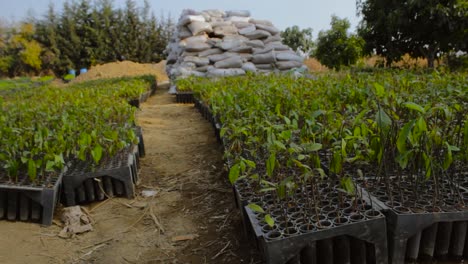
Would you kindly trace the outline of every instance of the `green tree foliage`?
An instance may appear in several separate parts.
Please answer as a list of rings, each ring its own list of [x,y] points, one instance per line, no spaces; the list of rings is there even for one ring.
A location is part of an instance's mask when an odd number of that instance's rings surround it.
[[[41,71],[50,70],[61,76],[69,69],[76,69],[119,60],[128,60],[145,63],[157,62],[164,58],[163,52],[173,31],[173,21],[166,21],[162,16],[160,20],[150,12],[151,8],[148,1],[145,1],[143,8],[138,7],[135,0],[127,0],[123,8],[116,8],[111,0],[69,0],[64,2],[62,12],[56,12],[54,6],[50,3],[47,13],[42,17],[38,19],[31,18],[22,28],[4,26],[5,23],[0,23],[0,75],[16,76],[30,72],[37,73]]]
[[[41,68],[42,63],[41,59],[42,47],[34,38],[35,32],[34,25],[27,23],[22,23],[19,29],[14,28],[10,30],[4,30],[0,47],[1,58],[0,59],[0,75],[16,76],[20,73],[37,73]]]
[[[461,50],[466,52],[468,48],[468,2],[464,0],[411,0],[397,1],[375,0],[357,0],[358,9],[363,18],[358,32],[366,41],[365,51],[369,53],[374,52],[385,57],[388,65],[401,58],[403,54],[408,53],[413,57],[422,57],[427,59],[429,67],[433,67],[438,54]]]
[[[303,29],[301,30],[298,26],[294,25],[294,26],[286,28],[285,31],[281,32],[281,37],[283,38],[283,42],[290,47],[295,51],[299,51],[309,56],[314,48],[314,43],[312,39],[312,29],[310,28]]]
[[[50,4],[47,13],[44,18],[44,23],[36,23],[36,40],[43,45],[43,50],[41,55],[42,63],[42,68],[51,70],[55,71],[59,69],[60,61],[59,59],[60,55],[60,50],[58,46],[58,38],[56,24],[57,26],[57,17],[52,4]]]
[[[347,33],[351,23],[346,19],[341,19],[336,16],[332,16],[331,23],[331,29],[319,32],[315,54],[316,58],[323,64],[328,67],[338,70],[343,66],[348,66],[354,64],[358,60],[362,53],[362,49],[364,44],[362,39],[355,35]]]

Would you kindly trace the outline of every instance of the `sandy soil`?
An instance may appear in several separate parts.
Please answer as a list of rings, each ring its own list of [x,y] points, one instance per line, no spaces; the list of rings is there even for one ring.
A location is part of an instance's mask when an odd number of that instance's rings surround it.
[[[115,198],[84,206],[94,220],[94,231],[79,235],[69,239],[63,239],[56,236],[60,230],[60,209],[56,211],[55,224],[49,227],[40,227],[38,224],[0,221],[0,263],[250,263],[259,263],[255,248],[243,235],[240,218],[234,204],[232,192],[223,170],[222,151],[215,138],[211,125],[203,119],[192,105],[175,104],[173,96],[167,94],[167,90],[159,89],[155,95],[142,105],[142,109],[138,114],[138,122],[143,128],[147,156],[141,160],[141,182],[138,187],[138,194],[143,190],[157,190],[156,197],[144,198],[140,195],[132,200]]]
[[[154,64],[143,64],[137,63],[130,61],[122,61],[120,62],[116,62],[93,66],[93,67],[89,69],[87,73],[80,75],[70,83],[106,78],[109,78],[125,76],[133,76],[149,74],[156,76],[158,82],[163,82],[169,80],[165,72],[165,67],[166,61],[162,61],[158,63]]]

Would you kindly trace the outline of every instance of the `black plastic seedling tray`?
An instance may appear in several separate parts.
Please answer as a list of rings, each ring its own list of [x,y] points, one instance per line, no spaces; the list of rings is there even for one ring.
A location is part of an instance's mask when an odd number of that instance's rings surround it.
[[[388,206],[373,196],[375,206],[385,214],[387,223],[389,250],[389,257],[392,264],[404,264],[405,260],[430,259],[434,258],[445,259],[462,259],[468,257],[468,238],[467,234],[468,218],[468,208],[450,211],[430,212],[422,212],[418,213],[410,212],[402,212]]]
[[[265,224],[261,225],[260,217],[249,208],[245,207],[245,211],[257,238],[257,244],[266,263],[271,264],[298,263],[314,263],[327,264],[350,263],[362,264],[373,263],[385,264],[388,263],[385,218],[382,214],[363,220],[322,229],[316,228],[312,230],[292,235],[288,235],[284,230],[277,229],[272,231],[264,232]],[[269,236],[273,232],[278,234],[274,237]]]
[[[193,104],[194,102],[193,92],[177,92],[176,95],[176,103],[189,104]]]
[[[128,198],[133,198],[135,194],[135,185],[138,181],[138,175],[135,154],[135,146],[131,146],[118,153],[113,157],[103,160],[98,167],[93,167],[88,162],[78,161],[74,163],[63,177],[63,197],[62,201],[66,206],[70,206],[103,200],[108,196],[124,196]]]
[[[9,184],[5,183],[0,184],[0,219],[5,219],[13,221],[17,220],[24,221],[40,222],[43,225],[47,226],[52,224],[55,207],[59,200],[59,196],[62,185],[61,186],[63,172],[56,177],[51,177],[49,181],[43,186]]]

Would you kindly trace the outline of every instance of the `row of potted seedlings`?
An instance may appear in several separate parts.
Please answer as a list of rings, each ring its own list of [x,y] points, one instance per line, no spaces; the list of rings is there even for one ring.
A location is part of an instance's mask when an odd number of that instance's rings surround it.
[[[220,135],[225,148],[225,155],[229,168],[229,180],[234,183],[238,204],[246,208],[243,212],[244,218],[252,226],[267,263],[284,263],[308,256],[322,263],[337,263],[349,259],[356,263],[386,263],[388,254],[391,263],[404,263],[405,258],[412,259],[439,257],[463,258],[468,253],[460,249],[467,245],[466,231],[456,235],[468,222],[467,210],[466,169],[468,138],[467,78],[458,74],[419,74],[404,72],[378,72],[373,74],[332,74],[320,76],[315,79],[295,78],[287,76],[263,76],[229,77],[212,80],[197,78],[186,79],[178,84],[183,89],[193,89],[199,107],[210,109],[212,122],[221,124]],[[311,251],[307,254],[301,251],[319,246],[323,249],[327,244],[330,250]],[[361,245],[362,250],[349,250],[354,245]],[[349,244],[350,240],[361,242]],[[340,249],[344,243],[344,254]]]
[[[101,199],[103,195],[101,189],[93,188],[92,192],[89,186],[98,181],[100,185],[108,180],[116,178],[112,173],[95,174],[103,169],[123,167],[131,161],[132,174],[128,174],[130,181],[137,176],[133,160],[138,152],[133,146],[139,143],[138,130],[135,126],[135,114],[136,108],[130,105],[129,101],[151,91],[151,87],[156,85],[154,77],[142,76],[141,77],[112,79],[101,81],[92,81],[68,86],[64,88],[45,86],[32,89],[23,89],[9,95],[0,102],[0,219],[32,221],[39,221],[45,225],[51,224],[55,207],[61,195],[65,198],[64,203],[70,206],[73,199],[79,202]],[[70,199],[70,182],[74,182],[73,188],[86,188],[86,200],[78,199],[84,194],[79,192]],[[122,178],[114,183],[117,195],[125,182]],[[133,195],[124,189],[121,193],[128,196]],[[105,175],[110,179],[93,180]]]

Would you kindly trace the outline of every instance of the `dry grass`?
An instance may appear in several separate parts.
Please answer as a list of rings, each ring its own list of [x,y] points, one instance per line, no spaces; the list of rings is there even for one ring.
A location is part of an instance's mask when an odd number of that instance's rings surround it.
[[[326,72],[330,70],[325,66],[320,63],[316,58],[309,58],[305,60],[304,63],[309,69],[312,72]]]
[[[409,54],[405,54],[400,61],[392,63],[392,67],[404,68],[406,69],[423,68],[427,68],[427,59],[417,58],[418,59],[411,58]],[[315,58],[309,58],[304,61],[305,65],[308,67],[311,72],[326,72],[330,69],[323,65]],[[365,67],[376,67],[384,62],[384,58],[376,55],[370,57],[366,57],[361,60],[361,64]],[[440,65],[436,60],[435,65],[436,67]]]

